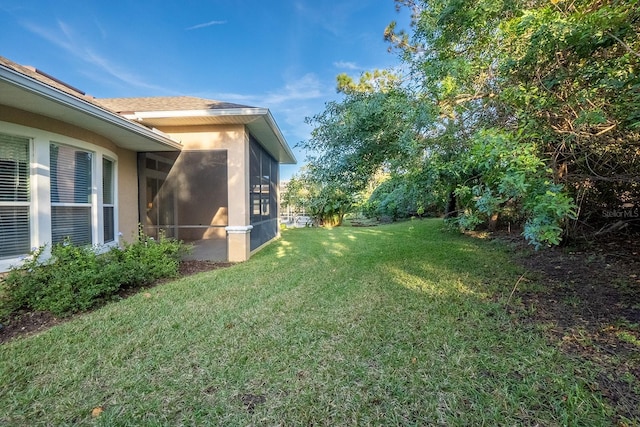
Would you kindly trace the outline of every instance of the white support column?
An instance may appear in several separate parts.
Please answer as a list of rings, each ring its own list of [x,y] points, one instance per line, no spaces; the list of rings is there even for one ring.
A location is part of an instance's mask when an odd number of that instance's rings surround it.
[[[225,227],[227,233],[228,255],[228,262],[242,262],[248,260],[250,256],[250,233],[253,227],[251,224],[246,226],[229,226]]]
[[[47,244],[47,251],[51,250],[51,202],[50,179],[50,143],[48,139],[40,136],[33,139],[33,161],[31,174],[32,180],[31,184],[32,186],[31,192],[32,196],[31,237],[32,246],[36,248]]]

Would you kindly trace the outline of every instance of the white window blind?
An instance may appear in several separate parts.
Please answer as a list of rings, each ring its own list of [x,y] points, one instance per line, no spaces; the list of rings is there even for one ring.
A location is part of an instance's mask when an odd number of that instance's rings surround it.
[[[50,165],[51,199],[52,205],[51,214],[52,240],[53,244],[63,242],[68,236],[74,245],[92,244],[91,204],[92,182],[92,153],[76,149],[76,148],[53,143],[50,146]]]
[[[106,243],[114,241],[115,237],[114,204],[114,162],[103,157],[103,185],[102,189],[103,193],[103,220],[104,242]]]
[[[0,134],[0,259],[13,257],[29,253],[30,247],[30,189],[29,185],[30,177],[29,139],[10,135]]]

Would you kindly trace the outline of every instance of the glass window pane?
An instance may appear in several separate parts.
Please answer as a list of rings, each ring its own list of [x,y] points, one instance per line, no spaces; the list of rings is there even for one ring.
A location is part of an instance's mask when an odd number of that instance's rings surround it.
[[[27,254],[30,250],[30,237],[29,206],[14,207],[8,206],[0,206],[0,258],[10,258],[19,255]]]
[[[115,241],[114,218],[114,206],[105,206],[103,208],[104,226],[103,224],[104,238],[104,242],[107,243]]]
[[[0,134],[0,201],[5,202],[29,202],[29,179],[30,175],[29,168],[30,163],[29,158],[29,140],[25,138],[8,135]]]
[[[50,174],[52,207],[51,214],[52,240],[53,244],[63,242],[68,236],[74,245],[92,244],[91,203],[92,183],[91,179],[92,173],[92,154],[72,147],[51,143],[50,148]],[[83,204],[86,206],[59,206],[63,204]]]
[[[145,167],[148,169],[155,170],[156,168],[156,160],[152,159],[148,157],[145,157]]]
[[[109,205],[114,204],[113,177],[114,169],[114,163],[110,160],[103,158],[103,203]]]
[[[92,243],[91,236],[91,207],[78,207],[52,206],[51,218],[52,224],[52,243],[62,243],[66,237],[69,237],[72,243],[78,246]]]
[[[91,199],[91,167],[92,157],[91,153],[78,150],[71,147],[55,144],[50,144],[50,166],[51,188],[51,197],[52,203],[90,203]]]
[[[262,219],[265,220],[269,219],[270,213],[270,202],[268,194],[262,194],[261,197],[261,211]]]
[[[115,238],[114,201],[114,162],[103,157],[103,173],[102,177],[103,205],[103,235],[104,243],[114,242]]]
[[[30,201],[29,189],[30,185],[30,171],[29,138],[0,134],[0,201],[4,204],[0,208],[0,258],[9,258],[26,254],[30,251],[30,206],[24,205]],[[20,204],[11,206],[13,203]]]

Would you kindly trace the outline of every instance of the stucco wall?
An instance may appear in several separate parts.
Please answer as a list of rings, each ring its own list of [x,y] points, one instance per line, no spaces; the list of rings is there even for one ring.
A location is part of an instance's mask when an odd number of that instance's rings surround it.
[[[249,184],[247,166],[249,162],[249,140],[248,135],[243,125],[210,126],[164,127],[159,129],[184,145],[183,151],[192,150],[196,151],[203,150],[223,149],[227,150],[228,168],[228,212],[229,226],[243,226],[249,224],[249,211],[248,207],[249,189]]]
[[[58,120],[6,106],[0,104],[0,116],[1,120],[29,127],[59,134],[97,145],[115,152],[118,147],[112,141],[106,138],[85,129],[80,128]]]
[[[227,149],[227,167],[228,179],[227,183],[228,197],[228,225],[231,230],[227,237],[227,256],[229,261],[238,262],[247,260],[250,256],[250,245],[249,176],[248,169],[250,152],[249,147],[249,135],[244,125],[214,125],[210,126],[164,127],[159,129],[184,145],[183,151],[214,150]]]
[[[91,145],[104,148],[115,154],[118,167],[117,179],[118,199],[118,228],[115,233],[121,232],[124,239],[129,240],[136,235],[138,224],[138,196],[137,173],[136,153],[119,147],[112,141],[98,134],[58,120],[6,106],[0,104],[0,120],[18,125],[68,137],[88,144],[87,148],[91,149]],[[55,139],[55,134],[50,138]]]
[[[137,235],[139,219],[138,210],[138,189],[137,166],[137,156],[135,152],[129,150],[117,149],[118,161],[118,172],[117,176],[118,182],[118,213],[119,229],[115,232],[121,232],[123,240],[130,241]]]

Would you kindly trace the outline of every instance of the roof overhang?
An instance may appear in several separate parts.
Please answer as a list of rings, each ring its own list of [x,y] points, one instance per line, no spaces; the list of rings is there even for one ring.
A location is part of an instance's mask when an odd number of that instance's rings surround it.
[[[0,66],[0,104],[48,117],[86,129],[107,138],[120,147],[134,151],[175,151],[181,149],[181,144],[158,131],[133,122],[117,114],[100,107],[95,104],[38,81],[6,67]]]
[[[247,127],[250,134],[281,164],[295,164],[297,161],[269,110],[265,108],[258,108],[248,107],[246,108],[237,108],[194,110],[160,111],[132,112],[120,113],[125,117],[131,120],[136,121],[150,127],[157,128],[184,126],[229,125],[243,125]]]

